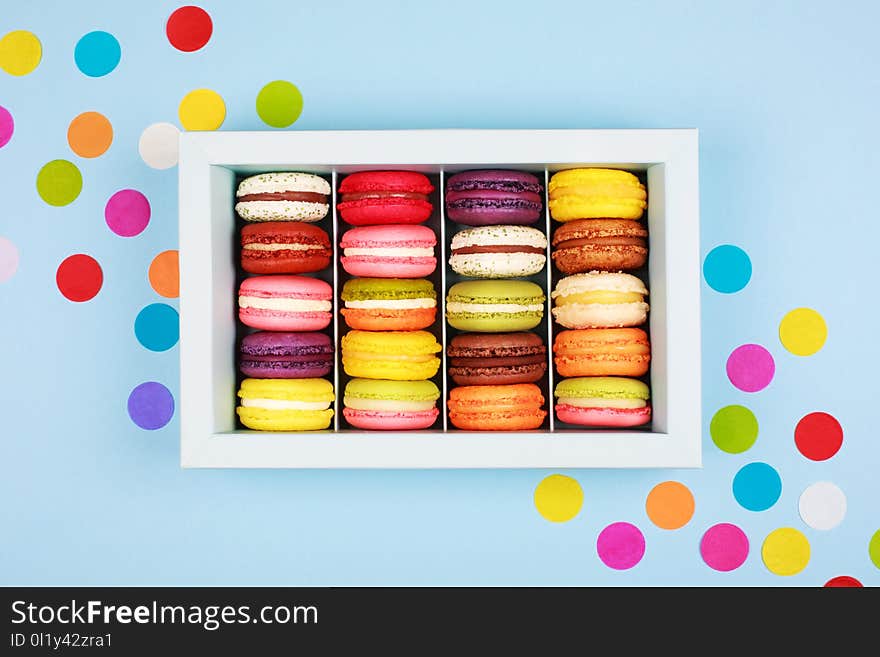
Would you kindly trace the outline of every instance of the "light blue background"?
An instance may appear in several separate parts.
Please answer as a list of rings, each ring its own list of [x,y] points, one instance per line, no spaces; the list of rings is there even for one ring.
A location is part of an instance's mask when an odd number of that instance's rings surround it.
[[[0,153],[0,233],[17,244],[22,262],[15,277],[1,285],[0,582],[10,584],[449,585],[818,585],[842,573],[877,586],[880,572],[868,559],[868,540],[880,526],[880,448],[876,427],[876,289],[878,131],[880,6],[874,2],[437,2],[202,2],[214,20],[214,36],[201,52],[179,53],[165,40],[164,20],[181,2],[4,2],[0,30],[31,29],[43,43],[43,61],[35,72],[19,79],[0,72],[0,103],[13,113],[17,131]],[[700,128],[702,255],[720,243],[738,244],[752,256],[753,278],[742,292],[724,296],[703,285],[703,470],[571,471],[585,489],[584,510],[571,523],[550,524],[535,511],[531,495],[547,471],[183,471],[178,464],[179,418],[154,433],[136,428],[125,411],[128,394],[137,384],[154,379],[178,393],[178,347],[159,354],[139,346],[132,327],[140,308],[161,300],[148,284],[147,267],[157,253],[177,246],[177,169],[150,170],[136,153],[139,134],[149,123],[177,120],[177,103],[192,88],[211,87],[227,101],[224,129],[268,129],[255,114],[255,94],[274,78],[295,82],[305,98],[304,112],[292,129],[485,127],[490,128]],[[844,448],[830,461],[813,463],[796,452],[792,431],[798,419],[814,409],[832,413],[844,425]],[[777,375],[767,390],[752,394],[736,391],[725,377],[724,362],[732,349],[748,341],[765,345],[776,359]],[[777,341],[778,322],[787,311],[801,305],[818,309],[831,331],[825,348],[812,358],[793,357]],[[709,438],[708,423],[718,407],[744,403],[759,416],[760,434],[754,448],[738,456],[720,452]],[[645,516],[645,496],[655,484],[672,478],[689,486],[696,499],[696,514],[681,531],[660,531]],[[801,529],[812,544],[812,560],[802,573],[785,579],[766,571],[759,550],[768,532],[785,525]],[[796,503],[803,488],[818,480],[833,480],[848,496],[848,513],[842,525],[828,532],[813,531],[800,520]],[[769,511],[753,513],[738,506],[730,489],[735,472],[749,461],[769,462],[783,477],[782,496]],[[636,568],[618,573],[599,562],[594,544],[601,529],[613,521],[631,521],[644,531],[648,551]],[[729,574],[705,566],[697,549],[704,530],[720,521],[743,527],[752,545],[746,564]],[[106,278],[101,294],[86,304],[71,304],[59,294],[53,279],[60,260],[80,251],[98,258]],[[112,234],[103,221],[104,202],[122,187],[140,189],[152,203],[152,222],[142,234],[129,240]],[[84,192],[68,207],[49,207],[36,196],[35,177],[42,164],[57,157],[73,160],[84,174]],[[112,122],[116,137],[107,155],[84,161],[70,152],[65,136],[69,120],[87,109],[103,112]],[[82,34],[99,29],[114,34],[122,46],[121,64],[105,78],[88,78],[74,67],[73,48]]]

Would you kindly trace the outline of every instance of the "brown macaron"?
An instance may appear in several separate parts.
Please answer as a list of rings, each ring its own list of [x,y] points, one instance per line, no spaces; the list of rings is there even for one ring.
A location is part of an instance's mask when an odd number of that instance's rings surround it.
[[[551,256],[557,267],[564,274],[584,273],[592,270],[609,271],[621,271],[637,269],[646,263],[648,251],[646,239],[648,234],[643,224],[639,221],[623,219],[582,219],[563,223],[555,232],[551,243],[553,248]]]
[[[456,384],[465,386],[478,385],[501,385],[536,382],[541,379],[547,368],[546,347],[538,334],[527,332],[514,332],[512,333],[464,333],[454,336],[447,347],[446,353],[450,360],[449,374]]]

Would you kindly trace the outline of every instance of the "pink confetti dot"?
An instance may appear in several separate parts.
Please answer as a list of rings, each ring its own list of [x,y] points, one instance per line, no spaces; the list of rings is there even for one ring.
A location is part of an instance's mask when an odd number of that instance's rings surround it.
[[[0,148],[6,145],[12,137],[14,130],[14,121],[12,116],[6,108],[0,106]]]
[[[124,237],[131,237],[140,234],[148,225],[151,214],[151,210],[149,202],[143,194],[133,189],[125,189],[114,194],[108,201],[105,207],[105,219],[108,226],[115,234]]]
[[[606,527],[599,535],[597,541],[597,549],[598,555],[605,565],[616,570],[628,570],[638,564],[644,555],[646,546],[643,534],[636,526],[625,522],[617,522]]]
[[[17,248],[13,242],[7,238],[0,236],[0,283],[7,281],[14,275],[18,267],[19,261],[19,254]]]
[[[707,565],[717,571],[728,572],[740,567],[746,560],[749,550],[749,542],[747,537],[739,527],[728,523],[720,523],[709,528],[704,534],[701,540],[700,547],[701,556]]]
[[[772,380],[775,373],[775,363],[771,354],[762,346],[755,344],[745,344],[735,349],[728,358],[726,368],[728,378],[735,387],[746,392],[757,392],[767,387]]]

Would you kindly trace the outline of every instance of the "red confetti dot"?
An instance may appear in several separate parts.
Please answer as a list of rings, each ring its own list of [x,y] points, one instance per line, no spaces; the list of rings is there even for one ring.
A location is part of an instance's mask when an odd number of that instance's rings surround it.
[[[843,431],[838,421],[832,415],[822,412],[815,412],[802,417],[795,429],[795,438],[796,446],[803,456],[814,461],[824,461],[835,455],[841,447],[843,440]]]
[[[212,34],[213,26],[212,21],[208,13],[200,7],[194,6],[185,6],[177,9],[169,17],[166,24],[166,36],[173,47],[184,52],[192,52],[198,50],[207,44]]]
[[[103,282],[103,275],[101,267],[95,259],[85,254],[77,254],[68,257],[59,265],[56,275],[56,284],[62,295],[70,301],[81,302],[87,301],[95,297],[101,289]]]
[[[863,587],[862,583],[855,578],[848,576],[837,576],[827,581],[824,585],[824,587],[835,588],[837,587],[842,588],[859,588]]]

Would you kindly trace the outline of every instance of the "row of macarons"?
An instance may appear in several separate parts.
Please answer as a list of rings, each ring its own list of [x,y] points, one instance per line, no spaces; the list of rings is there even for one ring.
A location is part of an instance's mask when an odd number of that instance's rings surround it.
[[[543,185],[539,178],[529,172],[503,169],[462,171],[448,177],[444,197],[446,214],[452,222],[473,226],[505,224],[525,225],[537,222],[543,213]],[[344,176],[339,186],[337,209],[342,220],[351,225],[398,224],[421,224],[430,217],[434,209],[430,196],[435,187],[427,175],[412,171],[361,171]],[[548,206],[551,218],[561,222],[587,218],[640,219],[647,205],[647,192],[638,177],[624,170],[591,167],[562,170],[551,175],[548,187]],[[273,172],[254,175],[241,180],[236,190],[235,210],[246,221],[289,221],[318,222],[329,213],[331,187],[326,178],[305,172]]]

